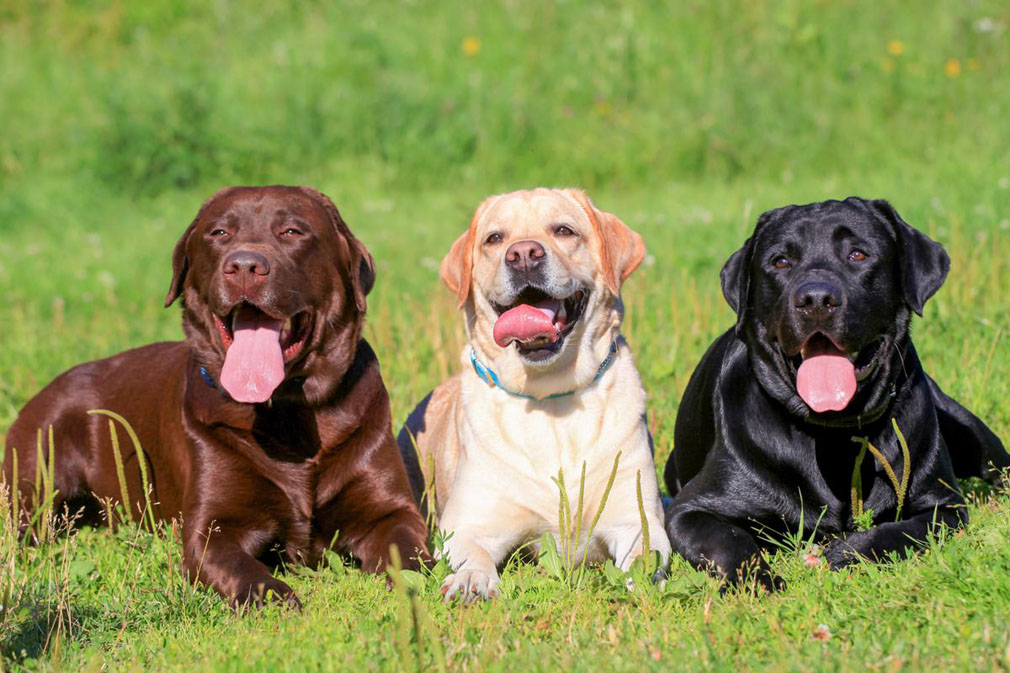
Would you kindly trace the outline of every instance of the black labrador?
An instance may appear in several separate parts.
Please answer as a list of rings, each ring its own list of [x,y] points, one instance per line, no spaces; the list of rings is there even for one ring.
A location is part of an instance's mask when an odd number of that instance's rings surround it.
[[[797,530],[829,541],[823,554],[832,567],[841,567],[860,557],[875,560],[921,545],[936,526],[963,526],[968,518],[956,477],[978,476],[995,483],[1010,460],[1000,440],[977,417],[942,392],[922,368],[908,331],[913,310],[917,314],[946,279],[950,260],[941,246],[905,222],[886,201],[850,198],[764,212],[744,246],[731,256],[721,272],[723,294],[738,316],[737,324],[710,346],[688,383],[676,420],[675,449],[665,468],[665,483],[674,500],[668,506],[666,525],[674,551],[732,584],[753,570],[753,579],[770,591],[784,584],[762,561],[758,546]]]

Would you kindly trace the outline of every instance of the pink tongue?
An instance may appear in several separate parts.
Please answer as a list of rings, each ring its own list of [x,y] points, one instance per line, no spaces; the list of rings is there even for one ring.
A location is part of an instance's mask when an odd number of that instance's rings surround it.
[[[524,341],[545,337],[550,338],[552,342],[557,340],[558,332],[553,323],[555,317],[558,304],[557,300],[549,300],[535,305],[522,304],[503,313],[495,323],[493,331],[493,338],[500,347],[507,347],[513,340]]]
[[[817,413],[843,410],[850,402],[856,391],[857,385],[854,366],[845,355],[819,354],[806,357],[797,371],[797,390],[802,399]]]
[[[234,323],[233,342],[227,351],[220,382],[223,387],[234,400],[244,403],[261,403],[267,401],[284,378],[284,368],[283,355],[279,340],[282,323],[256,311],[242,309]]]

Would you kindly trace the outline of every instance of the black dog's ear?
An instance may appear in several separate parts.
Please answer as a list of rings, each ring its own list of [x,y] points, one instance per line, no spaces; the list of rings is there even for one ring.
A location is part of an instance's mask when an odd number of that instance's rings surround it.
[[[736,313],[738,318],[736,327],[738,335],[743,327],[748,306],[751,280],[751,271],[755,246],[760,232],[770,221],[776,218],[779,210],[766,211],[759,217],[753,233],[745,242],[742,247],[732,254],[723,267],[720,273],[722,292],[727,302]]]
[[[887,201],[882,199],[869,202],[875,211],[890,225],[895,235],[902,286],[907,304],[920,316],[927,300],[935,294],[945,281],[950,267],[950,258],[942,246],[906,223]]]
[[[741,307],[745,306],[749,290],[750,274],[749,269],[752,256],[751,245],[753,237],[747,239],[742,247],[732,254],[723,267],[720,273],[722,291],[726,301],[737,314],[741,314]]]
[[[367,249],[350,231],[332,200],[326,195],[311,187],[301,186],[301,190],[319,203],[327,212],[333,226],[346,243],[349,251],[349,269],[357,269],[357,273],[349,273],[356,306],[360,313],[365,313],[367,308],[366,297],[374,285],[375,279],[375,272],[374,261]]]

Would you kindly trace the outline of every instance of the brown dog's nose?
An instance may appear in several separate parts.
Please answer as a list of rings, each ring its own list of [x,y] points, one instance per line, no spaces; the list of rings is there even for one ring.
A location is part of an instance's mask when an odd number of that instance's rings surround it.
[[[511,268],[517,270],[527,270],[535,268],[542,261],[546,254],[542,245],[536,241],[530,240],[523,240],[513,244],[507,249],[505,257],[506,264]]]
[[[843,293],[836,287],[830,283],[822,281],[812,281],[801,284],[793,294],[793,303],[796,309],[813,314],[829,313],[844,304]]]
[[[270,272],[270,266],[268,261],[263,255],[250,251],[236,251],[227,256],[224,263],[224,274],[252,274],[256,276],[267,276]]]

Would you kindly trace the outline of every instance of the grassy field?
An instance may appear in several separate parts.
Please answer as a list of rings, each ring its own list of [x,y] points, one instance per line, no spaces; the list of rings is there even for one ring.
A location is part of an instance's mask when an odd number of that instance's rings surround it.
[[[1010,436],[1010,39],[1010,15],[1003,2],[628,2],[612,6],[580,1],[479,3],[234,3],[13,1],[0,9],[0,436],[28,398],[66,367],[152,341],[181,337],[179,309],[160,308],[170,278],[170,249],[205,197],[227,183],[307,183],[328,193],[378,261],[366,335],[379,353],[397,424],[425,392],[457,368],[463,328],[437,275],[437,264],[484,194],[542,184],[580,186],[645,237],[650,257],[625,288],[628,338],[646,386],[659,466],[671,452],[678,399],[703,348],[733,320],[718,290],[718,270],[766,208],[856,194],[890,199],[906,220],[943,242],[954,260],[950,279],[915,325],[915,339],[927,371],[1004,437]],[[436,599],[443,568],[395,592],[337,558],[321,570],[288,569],[287,579],[307,605],[298,615],[275,608],[236,617],[215,597],[183,583],[174,531],[89,530],[26,549],[0,523],[0,669],[57,670],[882,670],[1010,670],[1010,494],[974,497],[969,528],[907,561],[835,572],[804,562],[810,546],[802,540],[771,558],[790,589],[774,596],[720,595],[714,582],[675,559],[667,585],[629,591],[597,569],[580,578],[559,578],[535,564],[509,563],[500,600],[477,607],[444,606]]]

